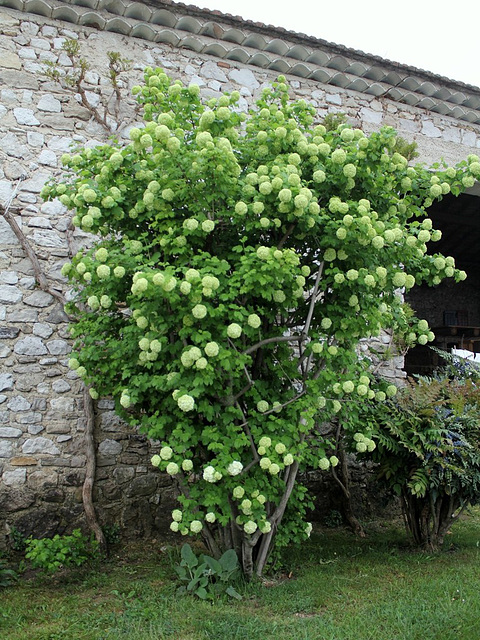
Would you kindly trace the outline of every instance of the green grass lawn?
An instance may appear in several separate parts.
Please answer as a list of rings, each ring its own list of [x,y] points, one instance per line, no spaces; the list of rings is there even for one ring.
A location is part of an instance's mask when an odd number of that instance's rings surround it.
[[[266,581],[236,586],[243,596],[242,601],[220,600],[213,604],[177,594],[173,565],[177,552],[159,542],[137,544],[114,552],[109,560],[95,567],[48,578],[40,574],[21,578],[16,585],[0,591],[0,639],[5,640],[158,640],[162,639],[189,640],[416,640],[480,640],[480,512],[476,511],[454,527],[441,554],[429,555],[412,550],[402,529],[386,523],[371,524],[367,539],[358,539],[344,529],[319,529],[312,534],[311,541],[300,549],[290,549],[284,555],[283,572],[267,577]]]

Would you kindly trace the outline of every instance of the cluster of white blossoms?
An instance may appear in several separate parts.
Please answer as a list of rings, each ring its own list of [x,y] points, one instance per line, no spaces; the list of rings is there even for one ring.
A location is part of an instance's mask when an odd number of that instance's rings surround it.
[[[217,471],[212,465],[209,465],[203,469],[203,479],[207,482],[211,483],[215,483],[222,479],[223,476],[221,472]]]
[[[188,394],[183,394],[177,398],[177,404],[180,409],[185,412],[189,412],[193,410],[195,406],[195,401],[193,397]]]
[[[333,455],[329,458],[325,456],[321,458],[318,462],[318,468],[322,470],[327,470],[331,467],[336,467],[339,463],[339,459],[334,455]]]
[[[370,438],[359,432],[354,434],[353,438],[356,443],[355,447],[358,452],[363,453],[367,451],[372,452],[376,447],[376,443]]]
[[[131,400],[130,395],[128,389],[124,389],[121,394],[120,401],[119,401],[121,406],[126,409],[130,407],[131,405]]]
[[[227,471],[229,475],[234,476],[239,475],[243,469],[243,464],[239,461],[233,461],[228,465],[227,470]]]
[[[242,328],[239,324],[235,323],[232,323],[227,326],[227,336],[232,339],[236,339],[240,337],[242,334]]]

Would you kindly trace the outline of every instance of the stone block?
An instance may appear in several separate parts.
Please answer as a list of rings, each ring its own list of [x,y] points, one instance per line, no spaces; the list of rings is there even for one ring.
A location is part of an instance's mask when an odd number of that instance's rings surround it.
[[[33,336],[28,336],[22,340],[17,341],[14,347],[14,352],[20,355],[30,355],[35,356],[44,355],[47,353],[47,349],[45,345],[41,339],[37,337]]]
[[[37,105],[38,109],[45,112],[57,113],[61,113],[62,107],[61,102],[51,94],[46,94],[41,97]]]
[[[5,471],[2,476],[2,479],[6,486],[11,487],[16,487],[24,485],[26,481],[26,469],[19,468],[9,471]]]
[[[13,447],[10,441],[0,441],[0,458],[10,458],[13,454]]]
[[[17,287],[10,285],[0,285],[0,303],[5,304],[16,304],[22,300],[22,293]]]
[[[156,476],[152,474],[135,478],[125,490],[125,496],[130,497],[149,496],[156,492],[157,485]]]
[[[29,474],[27,483],[30,488],[37,492],[42,492],[47,489],[52,488],[57,486],[58,482],[58,476],[57,472],[52,469],[42,469],[38,471],[35,471]]]
[[[98,445],[98,450],[101,456],[115,456],[121,453],[123,448],[121,443],[110,439],[106,439]]]
[[[18,107],[13,110],[14,117],[19,125],[32,126],[36,126],[40,125],[40,121],[35,117],[33,110],[21,107]]]
[[[11,427],[0,427],[0,438],[10,438],[14,439],[18,438],[22,435],[22,431],[19,429]]]
[[[0,376],[0,391],[9,390],[13,389],[14,383],[14,379],[12,374],[6,373],[1,373]]]
[[[20,70],[22,66],[21,60],[17,53],[13,52],[7,52],[3,50],[0,53],[0,68],[12,69],[16,70]]]
[[[47,438],[41,436],[36,438],[30,438],[26,440],[22,447],[23,454],[33,454],[50,455],[57,456],[60,452],[60,451],[53,441]]]
[[[36,466],[38,462],[39,461],[35,458],[26,456],[16,456],[10,460],[10,464],[13,466]]]
[[[10,513],[26,509],[34,503],[35,497],[33,492],[24,488],[20,489],[14,488],[4,494],[0,494],[0,512]]]
[[[13,396],[7,404],[7,407],[12,411],[17,411],[21,412],[24,411],[28,411],[31,407],[31,403],[24,397],[20,395],[15,395],[17,396]]]

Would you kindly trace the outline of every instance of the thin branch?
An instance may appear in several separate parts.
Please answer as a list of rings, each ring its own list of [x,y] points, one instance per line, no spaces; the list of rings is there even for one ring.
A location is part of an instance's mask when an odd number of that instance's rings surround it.
[[[57,299],[63,305],[65,304],[65,300],[63,294],[51,288],[45,275],[40,265],[38,258],[27,239],[25,235],[15,220],[8,206],[6,208],[2,205],[0,205],[0,213],[6,221],[19,241],[28,258],[32,264],[35,279],[40,289],[48,293]],[[18,209],[13,210],[18,211]]]
[[[315,283],[314,288],[311,295],[309,309],[303,332],[304,335],[308,335],[313,315],[316,299],[318,292],[323,271],[324,265],[324,261],[322,261],[319,266]]]
[[[264,339],[243,351],[243,355],[247,355],[255,351],[268,344],[274,343],[287,342],[301,342],[305,339],[305,335],[293,335],[291,336],[278,336]]]
[[[247,465],[242,469],[241,475],[245,475],[255,464],[257,464],[260,458],[259,457],[255,443],[252,435],[243,409],[238,401],[236,403],[243,416],[244,420],[242,427],[250,441],[251,450],[253,455],[253,460]]]
[[[102,553],[106,553],[107,547],[104,534],[98,522],[93,503],[93,488],[95,479],[96,463],[96,459],[94,441],[94,412],[93,401],[85,385],[83,392],[84,409],[86,416],[85,436],[86,474],[82,490],[82,497],[85,514],[87,522],[94,534]]]
[[[277,249],[281,249],[283,246],[296,225],[296,223],[292,223],[280,241],[277,246]]]

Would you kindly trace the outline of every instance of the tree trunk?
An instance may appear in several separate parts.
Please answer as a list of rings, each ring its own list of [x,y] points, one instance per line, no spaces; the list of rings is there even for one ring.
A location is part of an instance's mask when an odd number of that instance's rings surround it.
[[[356,516],[353,509],[350,488],[350,477],[347,456],[341,442],[337,443],[337,453],[340,463],[338,468],[332,468],[332,475],[337,484],[340,488],[342,493],[341,500],[341,505],[342,513],[349,526],[355,535],[361,537],[365,537],[365,531]]]
[[[431,552],[437,552],[442,548],[445,536],[453,522],[460,516],[466,506],[459,498],[442,494],[434,497],[432,493],[422,498],[416,497],[405,491],[402,495],[402,506],[406,528],[411,535],[416,545],[423,550]]]

